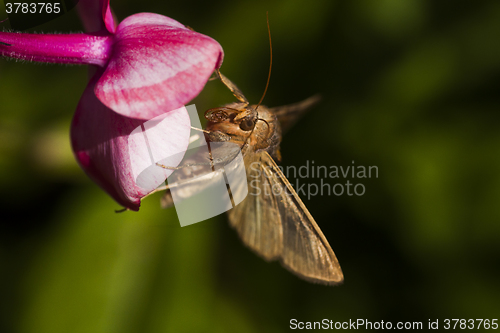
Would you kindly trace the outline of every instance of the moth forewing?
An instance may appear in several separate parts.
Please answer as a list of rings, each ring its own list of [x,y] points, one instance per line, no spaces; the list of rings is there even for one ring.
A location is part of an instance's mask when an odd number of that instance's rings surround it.
[[[270,108],[270,111],[274,113],[277,117],[280,123],[283,134],[294,125],[302,115],[313,107],[321,101],[321,96],[318,94],[310,97],[300,102],[292,104],[282,106],[278,107]]]
[[[237,206],[228,212],[229,221],[231,226],[236,229],[243,242],[250,248],[265,259],[269,261],[279,259],[283,252],[283,236],[281,222],[281,216],[276,196],[268,195],[265,194],[272,185],[272,179],[268,178],[266,174],[262,169],[264,164],[260,161],[263,155],[250,152],[245,155],[244,161],[247,174],[248,194],[245,200]]]
[[[251,153],[245,157],[249,187],[249,195],[242,203],[228,212],[230,223],[238,232],[243,242],[267,261],[279,259],[284,266],[292,272],[309,281],[326,284],[336,284],[343,281],[343,275],[335,255],[328,242],[309,212],[277,165],[266,151]]]
[[[283,265],[290,270],[305,279],[315,282],[327,284],[335,284],[343,282],[343,274],[337,259],[326,238],[294,189],[271,157],[267,156],[264,160],[270,168],[265,168],[266,172],[271,173],[272,169],[273,175],[274,185],[281,186],[283,195],[279,201],[279,205],[283,230],[283,252],[281,260]]]

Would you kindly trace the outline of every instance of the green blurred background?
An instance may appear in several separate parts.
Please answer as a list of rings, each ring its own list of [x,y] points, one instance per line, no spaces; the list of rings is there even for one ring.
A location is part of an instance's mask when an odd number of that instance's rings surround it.
[[[366,188],[365,196],[316,196],[304,201],[335,250],[345,274],[345,284],[331,288],[303,282],[275,263],[266,263],[243,246],[224,215],[181,229],[174,209],[160,210],[158,194],[144,200],[141,212],[114,213],[120,207],[84,175],[72,157],[69,142],[70,119],[87,82],[86,67],[31,64],[0,59],[0,332],[45,333],[82,332],[281,332],[289,330],[289,321],[349,320],[422,321],[450,318],[498,318],[500,314],[500,97],[500,1],[385,0],[323,1],[314,0],[181,2],[152,0],[134,1],[111,2],[119,21],[135,12],[154,12],[166,15],[218,40],[226,52],[222,72],[236,83],[251,101],[257,102],[265,88],[269,59],[265,12],[269,11],[274,56],[271,82],[264,104],[272,107],[298,101],[320,92],[325,99],[286,135],[282,146],[283,164],[300,166],[313,159],[316,165],[376,165],[380,177],[362,181]],[[195,102],[199,111],[235,101],[222,84],[211,81]],[[66,32],[83,30],[74,11],[33,31]]]

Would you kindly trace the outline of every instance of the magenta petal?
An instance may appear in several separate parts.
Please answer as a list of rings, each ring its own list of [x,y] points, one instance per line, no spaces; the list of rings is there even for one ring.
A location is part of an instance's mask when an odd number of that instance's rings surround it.
[[[209,37],[185,28],[182,24],[165,16],[148,13],[131,15],[118,25],[113,46],[113,53],[105,71],[96,85],[95,92],[100,101],[113,110],[128,117],[143,119],[149,119],[167,111],[179,108],[198,95],[214,70],[220,66],[223,55],[222,47],[216,41]]]
[[[101,1],[102,11],[103,18],[106,29],[111,33],[115,33],[116,29],[116,24],[112,13],[109,4],[109,0],[99,0]]]
[[[113,34],[116,29],[116,24],[109,5],[109,0],[80,0],[77,8],[78,8],[79,15],[84,25],[86,32],[98,32],[107,34],[108,32]]]
[[[152,154],[160,160],[167,155],[174,156],[169,161],[169,166],[176,166],[180,161],[189,144],[190,124],[189,117],[185,109],[175,110],[152,122],[125,117],[114,112],[101,103],[93,93],[95,84],[99,76],[99,73],[91,81],[87,87],[79,103],[72,123],[71,134],[72,147],[76,158],[82,168],[88,175],[94,181],[107,192],[120,204],[132,210],[138,210],[141,198],[154,190],[172,171],[157,166],[151,159]],[[144,135],[135,135],[138,129],[144,128],[148,130]],[[167,147],[166,151],[159,152],[162,147]],[[147,147],[143,144],[147,135]],[[137,181],[140,173],[143,181]]]
[[[105,26],[102,17],[103,17],[102,12],[103,4],[102,6],[101,0],[79,0],[77,7],[80,18],[84,26],[86,32],[95,32],[104,30]]]

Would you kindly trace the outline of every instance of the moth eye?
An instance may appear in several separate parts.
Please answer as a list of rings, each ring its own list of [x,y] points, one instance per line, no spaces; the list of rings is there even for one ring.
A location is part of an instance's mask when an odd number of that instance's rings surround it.
[[[254,121],[252,119],[248,118],[246,119],[244,119],[240,124],[240,129],[244,131],[249,131],[253,129],[255,125]]]

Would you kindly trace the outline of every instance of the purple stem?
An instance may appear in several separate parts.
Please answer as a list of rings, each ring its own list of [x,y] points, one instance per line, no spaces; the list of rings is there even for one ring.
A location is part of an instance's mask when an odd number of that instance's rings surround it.
[[[0,56],[8,57],[30,61],[67,64],[91,64],[101,66],[105,66],[110,56],[113,37],[112,35],[100,36],[85,34],[33,34],[4,32],[0,32]]]

